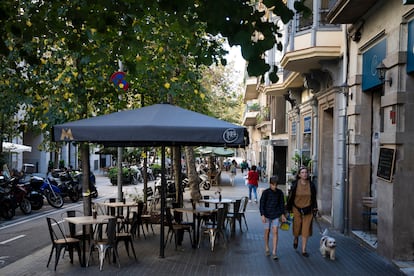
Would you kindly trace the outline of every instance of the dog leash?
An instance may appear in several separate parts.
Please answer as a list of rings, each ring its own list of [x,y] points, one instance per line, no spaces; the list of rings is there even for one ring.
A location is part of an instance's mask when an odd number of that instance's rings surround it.
[[[313,217],[319,229],[321,235],[322,233],[323,235],[323,231],[319,221],[318,222],[318,218],[316,217],[321,217],[321,216],[318,211],[313,213]]]

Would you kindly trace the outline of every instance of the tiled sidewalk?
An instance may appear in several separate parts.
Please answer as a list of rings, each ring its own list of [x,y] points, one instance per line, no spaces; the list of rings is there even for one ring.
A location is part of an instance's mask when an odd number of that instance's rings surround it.
[[[310,256],[306,258],[302,256],[299,251],[293,249],[291,231],[279,231],[278,262],[264,255],[263,230],[258,211],[258,205],[254,203],[248,203],[247,219],[249,230],[241,233],[237,227],[235,236],[230,238],[225,248],[220,240],[214,252],[210,251],[207,242],[198,249],[192,249],[187,235],[184,236],[183,248],[175,252],[173,243],[167,245],[164,258],[159,258],[160,248],[159,227],[156,227],[156,235],[148,234],[145,240],[141,234],[141,238],[134,241],[135,249],[138,256],[138,262],[126,255],[125,248],[121,244],[119,249],[121,262],[121,269],[106,260],[103,271],[99,271],[97,256],[89,268],[81,268],[76,258],[73,265],[70,264],[67,253],[59,263],[57,271],[53,271],[53,266],[45,268],[50,251],[50,247],[43,248],[35,253],[0,270],[0,275],[161,275],[404,275],[395,265],[380,256],[354,239],[335,232],[330,233],[337,239],[337,259],[333,261],[322,257],[319,252],[319,244],[320,234],[315,224],[314,236],[310,238],[308,249]],[[247,188],[243,185],[243,180],[240,175],[234,187],[228,186],[222,186],[223,197],[238,198],[247,194]],[[214,194],[215,186],[209,191],[202,191],[203,194]],[[261,185],[262,189],[267,187],[266,183]],[[187,191],[185,197],[189,196]]]

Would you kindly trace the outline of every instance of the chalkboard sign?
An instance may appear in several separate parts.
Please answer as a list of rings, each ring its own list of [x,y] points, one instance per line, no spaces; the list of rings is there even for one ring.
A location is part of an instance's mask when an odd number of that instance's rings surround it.
[[[395,149],[387,148],[380,148],[379,158],[377,172],[377,176],[387,181],[391,182],[394,168],[395,158]]]

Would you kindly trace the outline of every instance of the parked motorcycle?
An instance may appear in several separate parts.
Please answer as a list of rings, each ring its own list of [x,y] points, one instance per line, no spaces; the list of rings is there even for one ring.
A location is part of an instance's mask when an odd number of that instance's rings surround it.
[[[11,188],[4,176],[0,176],[0,216],[4,218],[5,219],[9,220],[13,218],[15,214],[15,207],[16,205],[14,200],[11,194]]]
[[[38,210],[42,208],[44,203],[44,197],[42,192],[40,188],[43,184],[44,180],[42,177],[35,176],[31,176],[28,182],[23,183],[27,192],[27,197],[30,202],[33,211],[34,210]]]
[[[97,198],[98,196],[98,191],[96,187],[96,178],[92,171],[91,173],[90,171],[89,178],[89,188],[90,196],[93,198]],[[72,179],[73,177],[74,181],[78,183],[78,186],[80,191],[80,195],[82,195],[82,189],[83,185],[82,178],[82,172],[76,171],[72,174]]]
[[[55,208],[60,208],[63,206],[64,202],[63,198],[61,194],[61,191],[58,186],[52,183],[48,178],[44,178],[37,176],[31,176],[24,184],[28,194],[27,198],[30,202],[33,210],[38,210],[42,208],[44,203],[44,199],[45,197],[49,204],[50,205]],[[24,179],[20,181],[25,181]]]
[[[30,202],[28,198],[28,192],[25,187],[25,185],[21,184],[18,183],[18,178],[11,177],[9,181],[9,184],[11,188],[11,193],[12,197],[15,202],[15,208],[20,207],[21,211],[25,214],[30,214],[32,211],[32,207]]]
[[[55,185],[51,183],[47,177],[43,179],[45,180],[40,188],[40,189],[50,205],[55,208],[60,208],[63,206],[64,202],[60,189]]]
[[[69,197],[72,202],[78,202],[82,194],[82,188],[78,181],[77,181],[66,171],[55,171],[50,175],[48,177],[49,181],[60,189],[60,193],[63,198],[68,197]]]
[[[211,188],[211,184],[210,182],[207,174],[200,174],[199,177],[200,181],[199,186],[203,188],[205,190],[209,190]],[[189,187],[189,180],[187,177],[182,180],[182,189]]]

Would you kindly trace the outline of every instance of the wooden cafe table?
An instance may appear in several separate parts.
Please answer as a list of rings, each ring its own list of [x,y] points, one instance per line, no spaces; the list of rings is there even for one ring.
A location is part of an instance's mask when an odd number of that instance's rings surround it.
[[[193,234],[193,248],[196,248],[198,244],[200,235],[201,218],[202,216],[211,214],[217,211],[217,209],[215,208],[199,207],[195,207],[197,208],[177,208],[171,209],[174,211],[184,213],[192,213],[193,215],[193,222],[194,226],[193,229],[194,229]]]
[[[94,216],[86,216],[66,217],[64,220],[70,223],[77,225],[82,225],[82,233],[85,238],[87,234],[87,226],[89,225],[93,225],[104,224],[108,222],[108,220],[115,217],[107,215],[99,215],[95,218],[92,217]],[[86,266],[86,243],[84,240],[83,244],[82,255],[82,259],[81,266],[84,267]],[[92,237],[93,233],[90,233],[91,239],[94,238]]]

